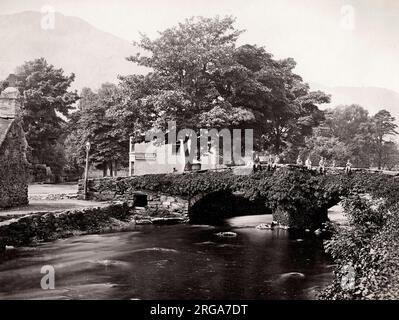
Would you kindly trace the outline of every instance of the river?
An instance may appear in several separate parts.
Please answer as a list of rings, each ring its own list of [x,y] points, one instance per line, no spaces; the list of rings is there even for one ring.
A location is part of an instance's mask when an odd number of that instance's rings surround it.
[[[0,264],[0,299],[314,299],[316,291],[326,286],[332,279],[332,261],[323,251],[321,239],[313,235],[295,235],[283,229],[267,230],[259,230],[254,227],[261,223],[271,223],[271,215],[231,217],[223,226],[184,225],[162,226],[138,226],[133,231],[109,234],[77,236],[35,246],[7,250],[6,258]],[[52,265],[55,271],[55,290],[41,290],[40,281],[43,276],[40,272],[43,265]],[[231,231],[237,233],[236,237],[226,238],[216,235],[222,231]]]

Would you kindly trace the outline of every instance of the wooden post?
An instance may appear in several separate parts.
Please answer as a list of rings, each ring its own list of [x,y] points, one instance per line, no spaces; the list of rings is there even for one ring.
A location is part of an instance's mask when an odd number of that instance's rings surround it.
[[[89,153],[91,145],[90,142],[87,142],[86,145],[86,164],[85,169],[84,186],[84,200],[87,200],[87,189],[88,179],[89,161]]]

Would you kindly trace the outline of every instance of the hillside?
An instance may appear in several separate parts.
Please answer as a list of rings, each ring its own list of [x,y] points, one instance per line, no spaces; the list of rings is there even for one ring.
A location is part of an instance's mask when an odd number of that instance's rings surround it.
[[[321,90],[332,95],[331,103],[322,105],[323,109],[339,105],[358,104],[367,109],[371,115],[372,115],[382,109],[388,110],[396,118],[399,125],[399,93],[395,91],[383,88],[373,87],[327,87],[315,84],[311,84],[311,88],[314,90]]]
[[[127,56],[135,54],[136,50],[128,41],[102,31],[94,27],[80,18],[65,16],[56,12],[55,19],[55,28],[50,30],[41,29],[41,14],[37,12],[23,12],[10,15],[0,15],[0,80],[3,79],[25,61],[40,57],[46,58],[48,62],[62,68],[68,73],[75,72],[76,78],[73,88],[80,89],[85,86],[96,88],[103,82],[116,82],[118,74],[123,75],[144,71],[125,59]]]

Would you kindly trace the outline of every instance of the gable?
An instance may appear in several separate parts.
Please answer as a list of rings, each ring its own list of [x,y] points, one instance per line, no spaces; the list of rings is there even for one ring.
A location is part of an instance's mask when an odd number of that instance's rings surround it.
[[[6,119],[0,118],[0,149],[9,131],[14,120],[15,119]]]

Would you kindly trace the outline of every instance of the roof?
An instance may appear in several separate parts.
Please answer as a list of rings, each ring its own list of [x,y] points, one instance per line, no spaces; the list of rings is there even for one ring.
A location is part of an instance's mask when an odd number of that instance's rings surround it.
[[[12,87],[8,87],[2,91],[0,96],[3,98],[8,98],[17,99],[19,96],[19,92],[17,88]]]
[[[10,128],[12,123],[13,123],[14,119],[8,119],[0,118],[0,147],[1,147],[5,139]]]

